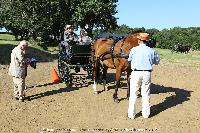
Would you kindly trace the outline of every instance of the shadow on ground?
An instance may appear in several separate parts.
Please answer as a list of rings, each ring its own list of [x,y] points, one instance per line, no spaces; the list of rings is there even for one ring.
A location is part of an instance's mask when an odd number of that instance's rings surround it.
[[[71,86],[69,87],[68,88],[66,84],[66,87],[58,89],[59,90],[51,90],[44,92],[42,92],[38,94],[35,94],[27,97],[25,98],[29,101],[37,99],[48,96],[55,95],[60,93],[69,92],[77,90],[81,89],[79,88],[88,87],[91,83],[91,79],[86,79],[86,76],[83,74],[81,74],[81,78],[82,77],[80,80],[79,77],[77,77],[73,76],[73,82]],[[49,83],[38,85],[29,86],[27,89],[31,89],[37,87],[46,87],[57,84],[62,83],[60,82],[56,83]]]
[[[54,60],[55,59],[57,59],[57,54],[52,54],[43,50],[37,49],[38,48],[29,47],[27,53],[26,57],[29,58],[35,58],[40,62],[50,62]],[[13,48],[17,46],[16,45],[8,44],[1,44],[0,47],[0,64],[3,65],[9,65],[10,61],[10,55],[12,51]]]
[[[107,73],[106,80],[106,85],[107,83],[108,90],[115,89],[116,87],[116,73]],[[126,74],[122,74],[122,77],[120,79],[120,85],[119,89],[127,89],[127,85]],[[103,85],[102,82],[101,84]]]
[[[44,92],[43,92],[29,96],[27,96],[25,100],[31,101],[34,100],[45,97],[58,94],[72,91],[77,90],[79,90],[79,87],[63,87],[65,88],[61,88],[56,90],[51,90]],[[28,87],[28,89],[36,87],[48,86],[56,84],[54,83],[46,83],[48,84],[39,85]],[[59,84],[58,82],[57,84]]]
[[[167,97],[166,97],[164,101],[159,103],[160,104],[154,105],[151,108],[151,116],[149,117],[152,117],[168,109],[176,106],[183,103],[184,102],[190,100],[189,97],[191,96],[191,92],[193,91],[188,91],[184,89],[169,87],[162,86],[154,84],[152,84],[151,87],[151,94],[169,93],[172,95]],[[48,96],[54,95],[62,93],[69,92],[73,91],[78,90],[81,88],[79,87],[64,87],[66,88],[61,88],[57,90],[52,90],[44,92],[42,92],[38,94],[36,94],[26,97],[26,99],[30,101],[33,100]],[[28,88],[39,87],[53,85],[56,83],[46,83],[48,84],[39,85],[31,87]],[[141,115],[141,112],[140,112],[135,116],[138,117]],[[124,98],[119,101],[126,99]]]
[[[154,84],[152,84],[151,87],[151,94],[169,93],[172,95],[167,97],[166,97],[164,101],[159,103],[160,104],[154,105],[151,107],[151,117],[152,117],[168,109],[176,106],[180,104],[183,104],[183,102],[190,100],[191,92],[193,91],[188,91],[186,88],[186,90],[184,89],[169,87],[162,86]]]

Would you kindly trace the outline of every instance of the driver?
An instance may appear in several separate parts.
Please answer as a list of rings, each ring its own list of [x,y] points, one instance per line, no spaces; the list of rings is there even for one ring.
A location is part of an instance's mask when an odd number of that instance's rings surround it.
[[[70,43],[68,44],[73,44],[77,42],[78,40],[78,36],[73,32],[72,27],[71,25],[66,25],[66,26],[64,34],[64,41]]]

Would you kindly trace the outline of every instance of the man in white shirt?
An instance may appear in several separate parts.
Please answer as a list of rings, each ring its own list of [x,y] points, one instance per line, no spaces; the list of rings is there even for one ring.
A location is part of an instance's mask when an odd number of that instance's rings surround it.
[[[157,53],[151,48],[147,46],[146,45],[150,38],[149,39],[149,34],[145,33],[139,33],[137,37],[138,39],[139,46],[133,47],[130,52],[128,60],[129,61],[131,62],[131,67],[132,71],[130,79],[130,95],[129,100],[128,117],[133,120],[136,114],[136,105],[135,105],[137,97],[137,92],[141,87],[142,103],[142,115],[144,118],[148,118],[150,114],[150,91],[151,77],[151,73],[153,69],[153,64],[157,65],[160,61],[160,59]]]

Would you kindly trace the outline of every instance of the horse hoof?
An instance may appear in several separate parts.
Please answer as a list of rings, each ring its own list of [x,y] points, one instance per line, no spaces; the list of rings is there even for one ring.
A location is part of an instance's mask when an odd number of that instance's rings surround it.
[[[119,103],[120,102],[119,99],[114,99],[114,102]]]
[[[138,98],[142,97],[142,95],[140,94],[138,94],[137,97]]]
[[[108,88],[105,88],[104,91],[108,91]]]
[[[130,95],[126,95],[128,96],[124,99],[129,100]]]
[[[98,91],[94,91],[94,94],[98,94]]]

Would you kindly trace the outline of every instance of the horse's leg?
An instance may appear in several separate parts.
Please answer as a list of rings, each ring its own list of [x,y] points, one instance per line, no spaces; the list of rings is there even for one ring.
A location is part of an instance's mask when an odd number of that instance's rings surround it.
[[[121,71],[120,67],[119,69],[118,67],[116,70],[116,86],[114,94],[113,93],[113,98],[115,102],[119,103],[119,100],[117,94],[120,83]]]
[[[96,84],[95,79],[93,85],[94,94],[98,94],[98,92],[96,88]]]
[[[106,78],[108,67],[104,65],[103,68],[103,81],[104,91],[108,91],[108,87],[106,85]]]

